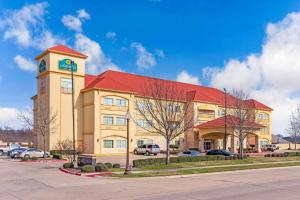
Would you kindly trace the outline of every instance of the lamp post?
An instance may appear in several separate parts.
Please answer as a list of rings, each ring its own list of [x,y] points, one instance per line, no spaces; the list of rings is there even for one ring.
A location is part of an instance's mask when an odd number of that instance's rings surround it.
[[[74,61],[71,61],[71,76],[72,82],[71,80],[72,84],[72,121],[73,137],[73,162],[77,161],[76,160],[75,144],[75,120],[74,105]]]
[[[225,113],[224,113],[225,115],[224,120],[225,120],[224,124],[225,122],[224,126],[225,130],[224,132],[225,132],[224,136],[224,140],[223,149],[226,150],[227,142],[227,92],[226,88],[222,88],[224,89],[225,99]]]
[[[126,166],[125,170],[124,175],[127,175],[131,173],[130,165],[129,162],[130,162],[129,159],[129,142],[130,142],[129,138],[130,140],[129,135],[129,123],[131,116],[129,111],[128,110],[126,114],[125,118],[126,116],[127,130],[127,142],[126,149],[127,147],[126,154]]]

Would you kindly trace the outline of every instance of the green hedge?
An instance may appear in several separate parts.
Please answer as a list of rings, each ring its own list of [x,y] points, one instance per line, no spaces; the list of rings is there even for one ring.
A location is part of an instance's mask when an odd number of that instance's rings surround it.
[[[114,165],[113,163],[113,168],[120,168],[121,167],[120,164],[116,163]]]
[[[68,168],[74,168],[74,164],[72,163],[64,163],[63,166],[63,168],[67,169]]]
[[[282,153],[273,153],[265,154],[264,157],[300,157],[300,152],[286,152]]]
[[[225,160],[225,156],[219,155],[206,155],[204,156],[200,156],[182,157],[171,157],[170,159],[170,163],[174,163],[191,162],[206,161],[221,160]],[[165,162],[165,158],[150,158],[148,159],[143,159],[133,160],[133,166],[136,167],[140,167],[148,165],[155,165],[164,164]]]
[[[86,165],[82,167],[81,171],[84,172],[88,173],[95,172],[95,167],[91,165]]]
[[[103,164],[99,164],[98,166],[98,163],[95,167],[95,171],[98,172],[108,172],[109,170],[107,166]]]
[[[108,162],[107,163],[103,163],[109,168],[112,168],[113,166],[113,164]]]
[[[72,150],[51,150],[50,153],[50,155],[65,154],[73,154],[74,151]],[[76,150],[75,153],[77,154]]]
[[[63,158],[61,154],[53,154],[53,158],[56,159],[62,160]]]

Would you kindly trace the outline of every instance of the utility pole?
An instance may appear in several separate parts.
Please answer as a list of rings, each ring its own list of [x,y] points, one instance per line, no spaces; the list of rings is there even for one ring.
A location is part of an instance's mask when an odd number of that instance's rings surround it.
[[[129,158],[129,145],[130,141],[129,136],[129,124],[131,116],[129,112],[129,110],[126,114],[127,130],[127,143],[126,148],[127,146],[126,157],[126,168],[124,174],[125,175],[127,175],[131,173],[131,170],[129,164],[130,166],[129,161],[130,163]]]
[[[75,119],[74,104],[74,61],[71,61],[71,71],[72,87],[72,118],[73,134],[73,162],[77,161],[76,160],[75,139]]]
[[[224,120],[225,120],[224,124],[225,122],[224,126],[225,130],[224,131],[224,136],[223,149],[226,150],[227,142],[227,92],[226,88],[224,88],[225,100],[225,111],[224,115],[225,113]]]

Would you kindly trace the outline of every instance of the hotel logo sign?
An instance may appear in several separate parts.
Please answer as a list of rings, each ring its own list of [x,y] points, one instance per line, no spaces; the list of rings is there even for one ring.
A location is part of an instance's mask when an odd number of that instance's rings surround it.
[[[62,59],[64,60],[60,60],[59,63],[59,69],[62,70],[66,70],[71,71],[72,67],[72,60],[70,59]],[[73,63],[73,71],[76,72],[77,70],[77,65],[74,61]]]

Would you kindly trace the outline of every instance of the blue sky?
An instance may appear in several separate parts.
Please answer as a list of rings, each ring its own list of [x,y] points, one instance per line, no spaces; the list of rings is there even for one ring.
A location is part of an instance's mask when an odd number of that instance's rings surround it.
[[[270,55],[282,54],[274,50],[283,49],[292,44],[298,46],[300,40],[283,41],[281,33],[286,37],[293,38],[289,29],[300,26],[297,13],[300,8],[300,1],[284,1],[276,0],[270,1],[252,0],[234,1],[212,0],[203,1],[163,0],[107,1],[73,1],[53,0],[48,2],[44,1],[2,1],[0,3],[0,109],[0,125],[17,123],[12,119],[15,115],[16,110],[21,110],[31,105],[30,97],[36,94],[36,73],[33,68],[34,57],[53,44],[64,43],[71,47],[92,55],[88,55],[92,58],[89,63],[89,73],[99,73],[104,70],[111,68],[133,73],[156,76],[163,78],[195,83],[217,87],[240,88],[246,90],[253,97],[271,106],[276,110],[274,118],[276,124],[274,128],[276,133],[281,133],[285,130],[289,113],[299,102],[299,91],[295,76],[295,83],[285,79],[280,78],[275,74],[290,76],[285,70],[291,63],[298,63],[297,56],[286,53],[279,66],[272,66]],[[26,31],[30,33],[29,42],[24,39]],[[299,64],[295,64],[292,70],[296,73]],[[48,38],[43,37],[44,32],[51,33]],[[268,75],[275,69],[274,78]],[[75,19],[77,23],[70,23],[70,19]],[[300,37],[298,33],[296,28],[295,37]],[[284,110],[284,119],[280,118]],[[80,11],[84,11],[82,16],[79,16]],[[282,103],[289,106],[281,107]],[[287,92],[285,86],[290,87]],[[297,48],[291,51],[296,52]]]

